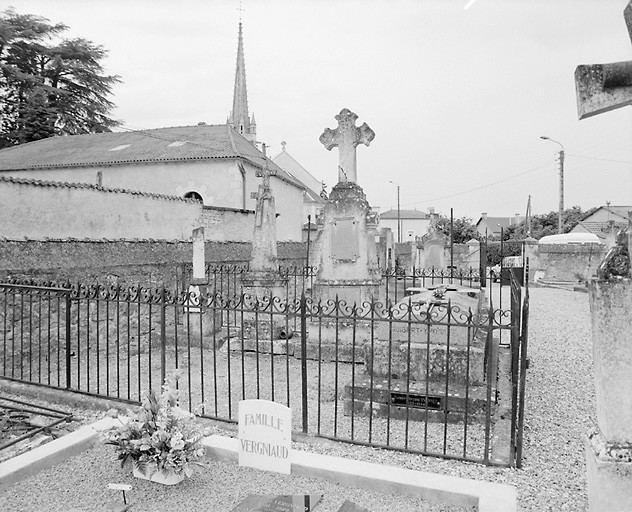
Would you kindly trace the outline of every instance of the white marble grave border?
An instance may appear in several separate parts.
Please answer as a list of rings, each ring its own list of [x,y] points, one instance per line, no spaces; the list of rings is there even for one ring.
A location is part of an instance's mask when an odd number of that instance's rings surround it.
[[[293,450],[291,456],[291,474],[322,479],[346,485],[385,493],[406,494],[417,496],[430,501],[468,507],[477,507],[478,512],[515,512],[517,508],[517,491],[515,486],[475,480],[407,469],[303,451]],[[230,462],[238,463],[239,439],[216,435],[203,438],[202,444],[206,449],[207,457]]]
[[[442,475],[302,451],[292,450],[292,475],[320,478],[342,484],[387,493],[410,494],[432,501],[469,507],[476,506],[479,512],[515,512],[517,508],[517,492],[515,486]],[[100,440],[99,433],[118,424],[116,419],[107,417],[96,422],[0,464],[0,490],[5,489],[17,482],[92,447]],[[201,444],[205,447],[207,457],[238,463],[239,439],[225,436],[213,435],[203,439]]]

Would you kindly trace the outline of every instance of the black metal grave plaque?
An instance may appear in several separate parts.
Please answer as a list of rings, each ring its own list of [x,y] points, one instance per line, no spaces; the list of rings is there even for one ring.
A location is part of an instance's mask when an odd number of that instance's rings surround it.
[[[309,495],[250,495],[237,505],[231,512],[309,512],[313,511],[315,506],[321,501],[323,495],[317,494]]]
[[[441,410],[442,406],[441,397],[437,396],[428,396],[420,394],[410,394],[395,392],[391,392],[391,405],[395,405],[404,406],[408,405],[409,407],[420,408],[431,410]]]

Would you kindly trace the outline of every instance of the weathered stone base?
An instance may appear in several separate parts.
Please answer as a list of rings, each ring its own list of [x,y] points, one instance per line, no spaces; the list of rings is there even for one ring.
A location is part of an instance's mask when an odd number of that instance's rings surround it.
[[[588,503],[590,512],[616,511],[627,511],[632,510],[632,461],[621,461],[608,455],[605,441],[600,433],[596,432],[585,438],[585,445],[588,491]]]
[[[339,316],[353,316],[352,309],[355,304],[358,311],[369,308],[372,301],[378,301],[380,297],[380,292],[381,280],[368,279],[360,281],[356,280],[333,280],[327,281],[323,280],[315,282],[313,286],[313,296],[321,300],[327,311],[334,310],[336,298],[340,301],[344,301],[344,309],[340,310]],[[332,305],[330,308],[326,306],[327,301],[331,301]]]
[[[260,300],[265,297],[278,297],[282,302],[286,297],[286,291],[287,279],[283,279],[277,272],[251,271],[243,275],[241,281],[242,289],[243,293],[259,299]]]
[[[473,346],[469,347],[457,346],[450,346],[448,351],[446,344],[426,343],[412,343],[393,342],[391,348],[387,343],[375,342],[372,353],[370,345],[365,346],[367,371],[377,377],[386,377],[390,374],[393,378],[414,381],[423,381],[427,378],[431,381],[445,381],[446,375],[446,368],[449,368],[448,381],[463,384],[467,382],[476,385],[480,385],[484,382],[485,354],[485,347]]]
[[[307,321],[307,358],[325,361],[331,361],[364,363],[365,354],[364,346],[369,342],[371,334],[371,325],[369,321],[346,321],[342,319],[336,320],[332,318],[323,318],[319,321]],[[296,357],[301,357],[300,343],[296,343]]]
[[[391,379],[390,386],[387,379],[373,379],[373,387],[371,387],[371,378],[367,375],[358,377],[354,384],[348,383],[345,387],[345,400],[344,409],[345,415],[350,415],[352,411],[355,415],[366,416],[385,417],[389,416],[393,419],[436,422],[463,422],[467,414],[467,422],[484,421],[487,413],[487,386],[470,386],[466,396],[465,385],[449,384],[446,398],[445,382],[429,382],[426,389],[426,382],[411,382],[408,391],[406,381]],[[492,392],[491,416],[495,413],[494,392]],[[407,396],[409,406],[406,407]]]

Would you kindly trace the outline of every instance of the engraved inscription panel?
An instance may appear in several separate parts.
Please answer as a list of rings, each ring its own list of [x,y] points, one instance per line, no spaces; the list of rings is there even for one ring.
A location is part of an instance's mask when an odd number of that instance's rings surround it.
[[[358,259],[359,255],[359,247],[358,222],[352,218],[340,218],[334,220],[331,237],[331,254],[333,259],[338,260],[354,261]]]

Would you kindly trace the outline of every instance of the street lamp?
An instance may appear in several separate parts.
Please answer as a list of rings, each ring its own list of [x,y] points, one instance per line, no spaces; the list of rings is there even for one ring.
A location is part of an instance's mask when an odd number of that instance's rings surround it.
[[[389,182],[397,187],[397,235],[398,243],[401,243],[401,239],[400,218],[400,185],[397,183],[391,180],[389,180]]]
[[[559,203],[558,226],[558,233],[562,235],[562,217],[564,209],[564,148],[561,143],[546,136],[540,136],[540,138],[544,140],[548,140],[555,143],[559,145],[561,149],[559,152],[559,171],[560,175],[559,194]]]

